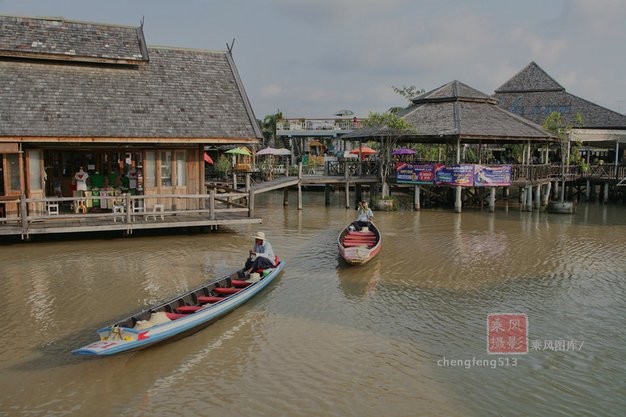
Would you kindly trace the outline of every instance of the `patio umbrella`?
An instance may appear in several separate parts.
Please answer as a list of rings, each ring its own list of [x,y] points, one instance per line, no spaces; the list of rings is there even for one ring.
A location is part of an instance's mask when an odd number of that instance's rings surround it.
[[[285,148],[281,148],[274,150],[276,151],[275,155],[284,156],[289,156],[291,155],[291,151]]]
[[[359,153],[363,154],[361,155],[370,155],[375,154],[378,152],[377,151],[371,148],[366,146],[362,146],[360,149],[361,149],[361,152],[360,152],[358,147],[350,151],[351,155],[352,154],[358,155]]]
[[[204,155],[204,161],[208,163],[209,164],[213,164],[214,162],[210,156],[205,152]]]
[[[251,154],[249,150],[247,148],[243,147],[237,147],[239,148],[234,148],[227,151],[225,153],[236,155],[240,155],[251,156]]]
[[[392,154],[395,155],[411,155],[417,153],[413,150],[408,148],[403,148],[395,150],[394,150]]]
[[[270,155],[277,155],[277,153],[276,153],[278,150],[274,148],[268,147],[261,150],[256,153],[257,156]]]

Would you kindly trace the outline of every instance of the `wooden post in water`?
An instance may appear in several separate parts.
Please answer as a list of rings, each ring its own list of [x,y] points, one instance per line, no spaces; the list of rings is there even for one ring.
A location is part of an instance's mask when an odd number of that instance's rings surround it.
[[[215,188],[211,188],[209,192],[210,194],[209,205],[209,209],[210,219],[213,220],[215,219],[215,206],[216,194],[216,190]],[[249,206],[253,206],[253,202],[249,202]]]
[[[325,185],[324,188],[325,202],[325,206],[329,206],[330,204],[330,187],[329,185]]]
[[[344,169],[345,191],[345,206],[346,208],[350,208],[349,194],[349,170],[348,161],[344,162]],[[361,153],[359,153],[359,163],[361,159]],[[359,152],[361,152],[361,145],[360,143]]]
[[[253,217],[254,215],[254,192],[251,188],[248,192],[249,193],[248,200],[248,217]]]
[[[527,188],[525,187],[521,189],[520,196],[520,210],[523,211],[525,210]]]
[[[553,200],[555,200],[555,201],[559,199],[559,181],[557,180],[554,181],[553,194]]]
[[[604,187],[604,195],[603,202],[604,204],[608,203],[609,197],[609,183],[607,182],[605,182]]]
[[[551,191],[551,187],[552,183],[551,181],[548,181],[547,185],[546,183],[546,188],[543,197],[543,201],[542,205],[546,207],[549,203]]]
[[[540,209],[541,205],[541,185],[539,184],[538,183],[535,189],[534,206],[534,208],[539,209]]]
[[[457,185],[455,195],[455,212],[457,213],[461,213],[462,211],[462,187]]]
[[[245,191],[248,192],[250,191],[251,184],[251,180],[250,173],[246,173],[245,178]]]
[[[591,191],[590,180],[587,179],[586,182],[585,196],[587,201],[591,200],[590,199]]]
[[[421,208],[421,200],[420,202],[421,197],[420,192],[421,194],[421,189],[419,185],[415,185],[414,194],[414,209],[416,210],[420,210]]]
[[[288,206],[289,204],[289,190],[287,186],[284,190],[283,201],[283,206]]]
[[[297,188],[298,190],[297,196],[297,200],[298,210],[302,210],[302,188],[301,184],[302,178],[302,162],[298,162],[298,179],[299,179]]]
[[[496,187],[492,187],[490,188],[489,207],[489,212],[493,212],[495,211],[496,191]]]

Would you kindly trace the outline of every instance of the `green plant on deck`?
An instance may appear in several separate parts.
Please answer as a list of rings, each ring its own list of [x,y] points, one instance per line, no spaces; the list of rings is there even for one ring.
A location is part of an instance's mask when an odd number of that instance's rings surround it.
[[[215,170],[222,175],[224,175],[230,171],[231,169],[231,163],[227,157],[223,155],[221,155],[215,163]]]
[[[399,206],[399,202],[397,198],[394,196],[389,195],[385,196],[373,196],[371,200],[371,205],[374,209],[375,208],[377,207],[379,202],[383,201],[387,202],[391,201],[393,203],[392,204],[389,210],[394,211],[398,210]]]

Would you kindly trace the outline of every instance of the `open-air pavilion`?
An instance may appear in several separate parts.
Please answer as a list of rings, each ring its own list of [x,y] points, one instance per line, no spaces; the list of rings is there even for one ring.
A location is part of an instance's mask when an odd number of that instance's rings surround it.
[[[545,148],[556,139],[540,126],[526,119],[498,107],[495,99],[465,84],[455,80],[431,91],[422,94],[412,99],[412,104],[397,115],[414,127],[413,131],[394,132],[385,126],[359,129],[343,137],[344,140],[360,141],[384,141],[386,137],[398,135],[398,144],[415,143],[439,144],[457,148],[454,159],[446,162],[457,164],[462,164],[462,147],[467,144],[478,144],[478,163],[482,163],[481,154],[482,145],[493,144],[522,144],[524,148],[522,166],[513,168],[513,178],[521,186],[536,187],[535,193],[539,194],[541,184],[549,183],[549,173],[544,164],[542,173],[529,165],[533,148]],[[462,186],[458,185],[456,189],[455,209],[460,212],[462,196]],[[419,185],[416,185],[416,201],[419,201]],[[491,201],[495,200],[495,188],[492,187]]]

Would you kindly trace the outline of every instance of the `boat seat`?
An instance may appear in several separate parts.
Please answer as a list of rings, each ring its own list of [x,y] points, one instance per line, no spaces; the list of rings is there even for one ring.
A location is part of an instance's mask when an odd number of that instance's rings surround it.
[[[224,298],[223,297],[207,296],[199,296],[198,298],[198,302],[202,304],[213,303],[215,303],[224,300]]]
[[[250,283],[242,280],[231,280],[232,285],[237,288],[242,288],[246,287],[251,284]]]
[[[217,294],[229,295],[237,293],[243,289],[237,288],[229,287],[227,288],[215,288],[214,291]]]
[[[175,320],[181,318],[189,316],[186,314],[180,314],[168,312],[166,312],[166,316],[171,320]]]
[[[202,306],[181,306],[177,308],[176,309],[177,312],[182,314],[189,313],[193,313],[203,308]]]
[[[348,242],[344,242],[344,246],[347,247],[366,247],[370,248],[375,246],[375,244],[373,243],[364,243],[366,242],[358,243]]]
[[[347,236],[376,236],[374,232],[363,232],[349,231],[347,234]]]

